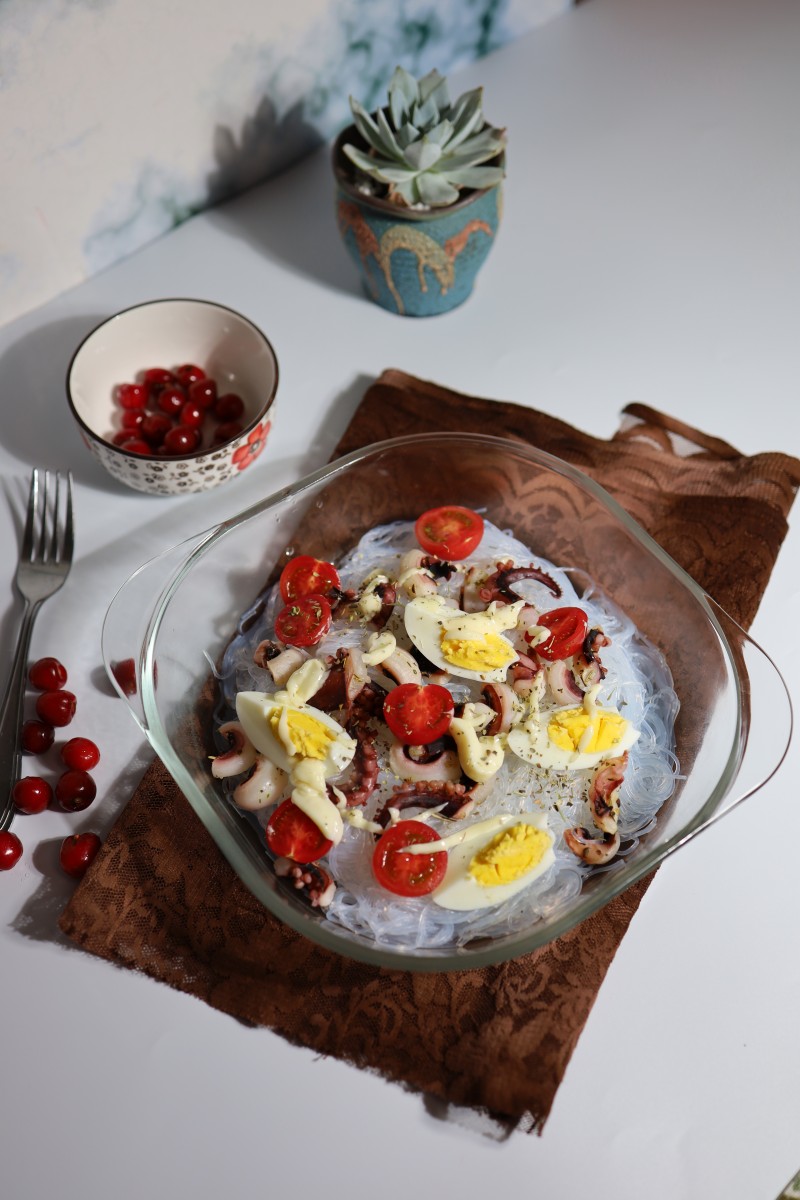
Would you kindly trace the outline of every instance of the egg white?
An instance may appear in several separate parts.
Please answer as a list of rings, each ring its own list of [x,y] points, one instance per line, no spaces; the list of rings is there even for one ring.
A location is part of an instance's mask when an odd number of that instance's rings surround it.
[[[439,596],[424,596],[411,601],[406,607],[404,613],[405,628],[412,643],[428,660],[444,671],[458,677],[485,682],[501,682],[505,680],[509,667],[520,657],[505,637],[510,653],[508,664],[500,668],[480,671],[456,665],[443,656],[441,645],[442,634],[447,627],[465,618],[468,624],[484,614],[467,613],[458,608],[445,604]],[[473,638],[475,645],[480,645],[481,637]],[[502,637],[502,632],[496,629],[498,636]]]
[[[547,831],[546,815],[539,813],[517,814],[505,814],[477,822],[465,829],[463,839],[456,845],[449,845],[447,871],[441,884],[432,894],[431,898],[440,907],[454,911],[466,911],[493,906],[505,902],[529,886],[551,866],[555,857],[551,844],[537,864],[527,872],[510,882],[489,887],[481,884],[469,873],[469,866],[474,856],[500,832],[515,825],[526,824]]]
[[[618,757],[631,748],[641,734],[629,722],[625,722],[621,738],[605,749],[595,752],[566,750],[551,740],[548,730],[549,722],[555,713],[573,710],[578,706],[571,704],[537,714],[510,730],[507,736],[507,745],[518,757],[535,766],[549,768],[558,771],[574,771],[596,767],[603,761]],[[609,714],[621,715],[617,709],[609,707],[598,710]]]
[[[285,708],[290,713],[303,713],[323,725],[335,738],[329,745],[324,759],[317,760],[322,762],[326,779],[338,774],[352,761],[357,743],[332,717],[311,705],[276,702],[273,695],[260,692],[239,692],[236,698],[236,708],[237,716],[247,736],[259,752],[289,774],[300,760],[301,756],[288,754],[284,745],[271,728],[270,721],[273,712]]]

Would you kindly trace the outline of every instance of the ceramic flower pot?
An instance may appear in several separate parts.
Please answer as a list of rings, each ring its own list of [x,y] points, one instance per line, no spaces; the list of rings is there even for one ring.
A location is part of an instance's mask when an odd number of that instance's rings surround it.
[[[336,215],[341,236],[360,273],[365,292],[374,302],[395,313],[417,317],[437,315],[454,309],[469,297],[479,270],[494,243],[502,210],[501,186],[467,193],[462,200],[446,208],[424,211],[404,210],[387,201],[370,196],[354,186],[352,167],[340,148],[347,142],[361,143],[357,130],[351,125],[339,135],[333,150],[333,167],[336,180]]]

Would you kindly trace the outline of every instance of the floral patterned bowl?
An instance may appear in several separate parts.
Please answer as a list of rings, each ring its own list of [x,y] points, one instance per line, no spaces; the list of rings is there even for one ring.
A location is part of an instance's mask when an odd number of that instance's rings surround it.
[[[266,443],[278,382],[278,364],[273,348],[263,333],[245,317],[217,303],[190,299],[164,299],[144,303],[118,313],[95,328],[77,348],[67,371],[67,398],[86,447],[114,478],[137,490],[155,494],[171,495],[208,490],[240,475],[257,458]],[[114,394],[118,384],[134,380],[143,369],[156,366],[172,367],[182,363],[195,363],[218,382],[219,389],[238,393],[245,406],[241,432],[231,440],[180,456],[148,456],[132,453],[112,443],[120,410]]]

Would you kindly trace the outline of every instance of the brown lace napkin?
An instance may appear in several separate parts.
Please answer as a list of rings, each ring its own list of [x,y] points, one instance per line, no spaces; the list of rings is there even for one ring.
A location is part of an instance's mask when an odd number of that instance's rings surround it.
[[[138,969],[247,1022],[268,1026],[291,1041],[371,1070],[450,1104],[478,1109],[512,1126],[541,1129],[606,971],[648,884],[640,882],[563,938],[521,959],[494,967],[433,975],[384,970],[352,962],[321,949],[270,916],[238,880],[161,764],[152,764],[60,919],[61,929],[81,946],[121,965]],[[733,617],[746,626],[752,620],[786,531],[786,518],[800,480],[800,462],[778,453],[745,457],[722,440],[705,436],[643,406],[629,406],[623,427],[610,442],[585,435],[554,417],[509,404],[463,396],[390,370],[370,387],[337,449],[337,454],[389,436],[428,430],[480,431],[527,441],[582,468],[607,488]]]

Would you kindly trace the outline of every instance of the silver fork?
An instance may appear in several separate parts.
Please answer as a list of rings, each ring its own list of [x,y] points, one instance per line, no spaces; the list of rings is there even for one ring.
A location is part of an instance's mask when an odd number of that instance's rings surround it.
[[[39,469],[33,469],[23,543],[16,574],[16,585],[25,603],[15,657],[0,711],[0,832],[10,827],[14,812],[12,790],[19,773],[20,761],[19,737],[22,717],[28,654],[33,624],[41,604],[62,587],[70,569],[73,553],[72,477],[68,472],[65,490],[60,475],[55,475],[54,498],[49,496],[48,472],[44,472],[41,487]]]

